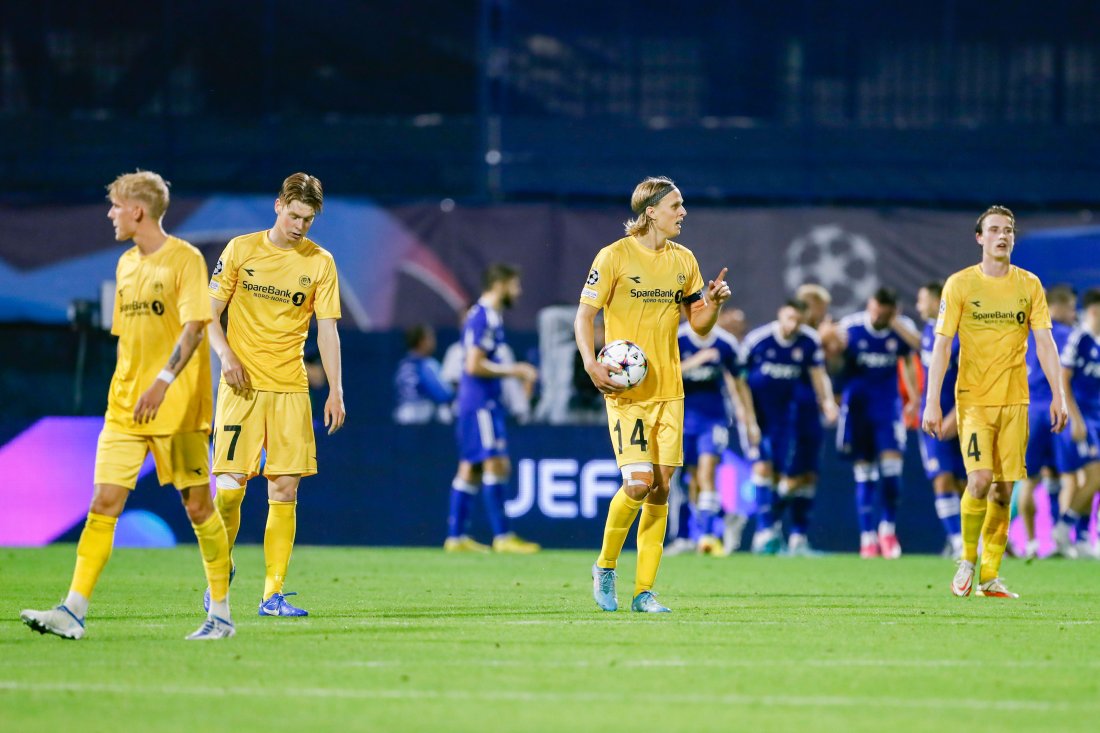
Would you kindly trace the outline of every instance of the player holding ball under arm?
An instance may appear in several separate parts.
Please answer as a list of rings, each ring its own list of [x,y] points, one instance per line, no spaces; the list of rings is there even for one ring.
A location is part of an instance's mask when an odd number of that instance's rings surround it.
[[[675,469],[682,464],[684,396],[677,336],[682,303],[688,305],[690,327],[698,334],[705,337],[715,325],[721,305],[731,296],[724,269],[705,286],[694,254],[670,239],[679,234],[686,214],[683,197],[670,178],[649,177],[636,186],[630,204],[635,217],[625,223],[626,236],[598,252],[583,289],[575,321],[575,336],[585,369],[598,389],[605,395],[612,446],[624,480],[609,507],[601,552],[592,570],[594,599],[602,611],[617,611],[618,604],[615,588],[617,561],[630,528],[639,513],[637,566],[632,611],[652,613],[668,612],[652,592],[663,549],[667,523],[669,484]],[[597,360],[594,345],[594,320],[603,309],[607,342],[623,339],[637,343],[648,357],[650,373],[644,382],[628,390],[611,380],[611,369]]]

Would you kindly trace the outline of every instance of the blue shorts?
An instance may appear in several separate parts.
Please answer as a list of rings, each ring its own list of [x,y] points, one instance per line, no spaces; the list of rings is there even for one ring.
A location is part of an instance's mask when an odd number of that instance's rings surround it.
[[[875,462],[884,451],[904,452],[906,440],[906,430],[901,417],[900,402],[892,412],[871,414],[863,409],[850,409],[848,404],[841,405],[837,431],[837,450],[841,457],[852,461]]]
[[[729,445],[730,431],[726,418],[705,418],[700,416],[690,419],[686,416],[683,449],[685,466],[692,466],[697,464],[701,455],[708,454],[721,456]],[[691,429],[686,429],[689,424]]]
[[[759,455],[755,460],[771,463],[774,469],[778,470],[787,464],[792,446],[793,426],[791,419],[791,410],[788,406],[768,408],[758,403],[756,417],[761,433],[761,440],[759,448]]]
[[[1050,431],[1050,423],[1049,406],[1045,404],[1040,406],[1033,405],[1029,406],[1029,438],[1025,456],[1025,463],[1029,476],[1038,475],[1043,468],[1057,469],[1057,451],[1055,444],[1058,436]]]
[[[1100,461],[1100,424],[1086,419],[1086,435],[1084,440],[1079,442],[1073,441],[1071,428],[1068,424],[1061,433],[1053,435],[1057,471],[1061,473],[1073,472],[1095,461]],[[1049,419],[1045,429],[1046,433],[1050,432]]]
[[[960,479],[966,479],[967,475],[962,456],[960,443],[957,436],[947,440],[940,440],[921,431],[919,444],[923,466],[927,478],[931,480],[942,473],[949,473]]]
[[[477,409],[460,409],[456,422],[456,430],[460,460],[476,464],[484,462],[486,459],[507,454],[507,443],[505,427],[505,409],[495,402]]]
[[[824,438],[824,429],[822,425],[820,412],[816,401],[800,401],[796,402],[794,410],[794,441],[786,462],[781,471],[784,476],[797,476],[807,473],[818,473],[821,451]]]

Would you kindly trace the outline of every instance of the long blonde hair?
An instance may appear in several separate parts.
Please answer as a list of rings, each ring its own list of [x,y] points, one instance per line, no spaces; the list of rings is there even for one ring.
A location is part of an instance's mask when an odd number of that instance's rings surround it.
[[[670,178],[663,176],[651,177],[640,182],[635,188],[631,198],[631,209],[637,217],[624,222],[625,233],[629,236],[637,236],[645,234],[648,230],[651,220],[646,211],[649,206],[654,206],[676,187]]]

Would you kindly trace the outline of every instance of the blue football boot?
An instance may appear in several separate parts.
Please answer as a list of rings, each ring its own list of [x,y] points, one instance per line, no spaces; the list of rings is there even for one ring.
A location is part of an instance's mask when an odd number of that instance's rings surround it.
[[[302,617],[308,616],[308,611],[294,606],[287,601],[285,597],[297,594],[294,592],[284,594],[282,593],[275,593],[269,598],[259,604],[258,615],[265,616]]]

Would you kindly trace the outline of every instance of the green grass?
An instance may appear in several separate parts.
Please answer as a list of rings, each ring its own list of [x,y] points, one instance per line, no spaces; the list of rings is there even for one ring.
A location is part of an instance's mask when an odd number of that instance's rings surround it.
[[[675,613],[657,616],[598,612],[591,598],[591,552],[546,552],[532,557],[444,555],[440,550],[297,548],[290,587],[313,615],[306,619],[268,619],[255,616],[263,575],[260,547],[239,547],[234,599],[238,637],[222,642],[194,643],[182,639],[201,622],[202,569],[193,545],[171,550],[117,550],[99,586],[84,639],[75,643],[32,633],[17,619],[21,607],[47,608],[63,595],[71,572],[73,545],[31,550],[0,550],[0,730],[7,731],[325,731],[724,731],[927,731],[1094,730],[1100,706],[1100,564],[1048,561],[1030,566],[1008,559],[1002,573],[1023,599],[952,598],[947,588],[954,567],[942,558],[908,557],[894,563],[837,556],[816,559],[675,557],[664,560],[658,582],[660,597]],[[621,564],[620,603],[628,605],[635,556],[627,554]]]

